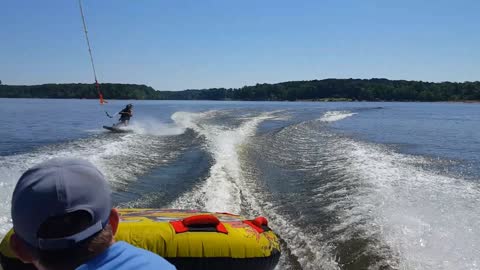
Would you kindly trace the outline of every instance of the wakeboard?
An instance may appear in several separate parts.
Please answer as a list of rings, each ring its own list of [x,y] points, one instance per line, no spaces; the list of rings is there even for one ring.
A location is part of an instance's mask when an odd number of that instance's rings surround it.
[[[126,133],[133,132],[133,130],[126,128],[121,128],[113,126],[103,126],[103,128],[115,133]]]

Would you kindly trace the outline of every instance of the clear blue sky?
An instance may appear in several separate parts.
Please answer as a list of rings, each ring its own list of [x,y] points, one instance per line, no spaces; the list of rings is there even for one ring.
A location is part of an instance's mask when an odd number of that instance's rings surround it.
[[[310,0],[306,1],[264,0],[144,0],[83,0],[98,76],[101,82],[139,83],[149,85],[159,90],[180,90],[189,88],[236,87],[258,83],[331,78],[380,78],[437,81],[465,81],[480,80],[480,1],[408,0],[395,1],[383,0]],[[93,81],[77,0],[5,0],[0,3],[0,79],[6,84],[27,84],[85,82]]]

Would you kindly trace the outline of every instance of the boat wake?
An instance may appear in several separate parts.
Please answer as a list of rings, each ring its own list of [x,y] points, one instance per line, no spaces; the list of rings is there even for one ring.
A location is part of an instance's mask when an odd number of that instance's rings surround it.
[[[334,122],[339,121],[357,114],[358,113],[354,113],[347,111],[329,111],[325,113],[319,120],[325,122]]]
[[[242,190],[239,185],[242,181],[242,177],[239,156],[239,152],[242,146],[250,137],[254,135],[258,124],[267,119],[273,119],[272,114],[266,113],[248,119],[237,127],[230,127],[223,125],[208,124],[208,120],[219,116],[222,112],[212,111],[211,112],[195,114],[191,113],[175,113],[172,118],[180,125],[194,130],[200,135],[205,137],[206,141],[206,147],[212,155],[215,163],[211,166],[208,178],[172,203],[170,207],[177,208],[198,208],[213,212],[217,211],[224,212],[240,213],[242,202],[241,196]]]
[[[0,174],[2,178],[0,182],[0,198],[2,199],[0,207],[0,235],[4,234],[11,228],[10,213],[10,202],[13,189],[21,174],[33,165],[52,158],[61,157],[74,157],[86,159],[96,165],[112,185],[114,190],[125,190],[130,183],[135,182],[138,178],[152,169],[175,160],[184,150],[178,139],[174,140],[175,144],[172,144],[172,135],[183,135],[184,129],[152,121],[150,122],[141,122],[135,127],[138,133],[119,134],[107,133],[97,133],[90,137],[57,144],[50,144],[42,146],[30,152],[6,156],[0,156]]]

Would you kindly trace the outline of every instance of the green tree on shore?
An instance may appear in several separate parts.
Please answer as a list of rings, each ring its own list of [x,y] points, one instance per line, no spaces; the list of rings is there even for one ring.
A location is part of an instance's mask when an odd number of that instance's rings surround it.
[[[433,83],[429,82],[379,79],[324,79],[326,80],[294,81],[271,84],[259,84],[237,88],[230,88],[192,89],[181,91],[157,91],[147,85],[127,84],[118,84],[108,83],[99,85],[105,99],[141,99],[186,100],[235,100],[268,101],[324,100],[346,100],[369,101],[447,101],[470,100],[480,100],[480,81],[462,83],[450,82]],[[24,86],[0,85],[0,97],[7,98],[84,98],[91,99],[98,98],[96,88],[91,84],[51,84]]]

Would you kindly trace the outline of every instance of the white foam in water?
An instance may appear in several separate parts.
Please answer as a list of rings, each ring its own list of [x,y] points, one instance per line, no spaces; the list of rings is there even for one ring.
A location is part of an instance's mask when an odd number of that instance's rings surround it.
[[[75,157],[87,159],[97,166],[111,183],[114,188],[119,185],[122,186],[127,183],[136,180],[138,174],[146,171],[153,166],[155,166],[169,158],[174,158],[167,155],[173,155],[177,152],[162,152],[158,153],[158,149],[161,149],[164,142],[156,137],[137,135],[139,134],[126,134],[128,135],[83,139],[74,141],[69,143],[54,145],[48,145],[32,152],[9,156],[4,156],[0,157],[0,174],[2,177],[0,180],[0,237],[6,233],[11,227],[10,212],[10,202],[13,189],[18,179],[25,170],[36,164],[51,158],[60,157]],[[173,128],[169,132],[173,134],[184,131]]]
[[[343,168],[361,180],[355,196],[350,196],[349,207],[341,203],[334,208],[342,213],[343,223],[338,226],[338,230],[359,226],[368,234],[380,237],[398,257],[399,269],[480,269],[480,195],[479,186],[475,183],[440,175],[413,165],[427,162],[423,158],[404,155],[373,145],[347,140],[343,140],[338,147],[348,159],[348,165]],[[365,220],[365,216],[368,223],[361,225],[360,219]]]
[[[184,133],[185,129],[174,124],[170,124],[166,123],[153,119],[144,118],[142,119],[137,119],[131,122],[131,125],[129,125],[129,128],[134,130],[135,133],[140,134],[160,136],[166,136],[179,135]]]
[[[383,147],[339,137],[333,133],[323,133],[316,128],[306,124],[288,128],[278,133],[278,137],[285,133],[286,141],[295,145],[295,150],[302,152],[307,160],[301,162],[302,166],[313,172],[317,167],[322,177],[326,172],[339,178],[332,178],[330,182],[319,184],[312,199],[320,204],[329,201],[333,202],[324,209],[338,216],[339,223],[325,232],[326,238],[335,237],[331,243],[345,243],[350,246],[349,240],[361,238],[369,241],[364,249],[366,253],[378,256],[381,260],[370,265],[370,269],[382,269],[387,265],[393,269],[478,269],[478,258],[480,258],[480,207],[480,193],[478,184],[442,175],[433,171],[422,169],[422,165],[432,163],[424,158],[400,154]],[[322,248],[326,240],[317,232],[298,230],[290,222],[283,223],[281,215],[277,221],[275,206],[261,206],[267,212],[275,229],[279,232],[293,254],[297,256],[302,269],[327,269],[336,269],[335,262],[328,255],[328,247]],[[283,160],[290,161],[293,153],[286,151],[282,157],[282,151],[278,151],[278,156]],[[282,138],[277,138],[276,143],[281,142]],[[315,142],[312,138],[318,138],[319,142]],[[313,145],[321,145],[318,149]]]
[[[203,125],[197,122],[198,120],[215,114],[215,112],[199,113],[201,114],[176,112],[172,117],[178,124],[193,129],[200,134],[204,136],[207,141],[208,149],[213,155],[215,163],[211,168],[209,177],[202,185],[195,188],[190,192],[180,197],[173,203],[171,207],[178,208],[189,208],[193,207],[202,208],[208,211],[223,211],[235,213],[240,213],[241,197],[240,199],[241,191],[237,183],[241,177],[239,160],[238,155],[238,147],[250,136],[254,135],[257,125],[262,121],[271,117],[269,113],[251,118],[240,126],[232,129],[223,126],[207,125]]]
[[[325,113],[319,120],[325,122],[332,122],[339,121],[352,116],[356,114],[348,111],[329,111]]]

